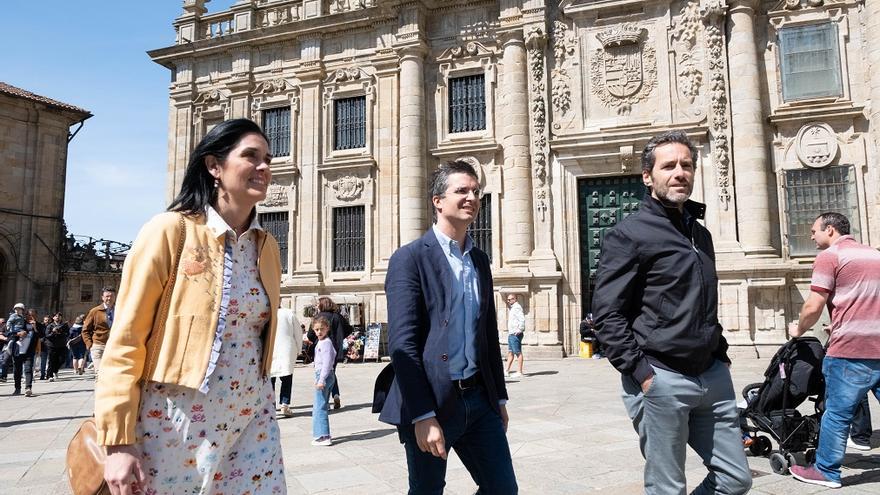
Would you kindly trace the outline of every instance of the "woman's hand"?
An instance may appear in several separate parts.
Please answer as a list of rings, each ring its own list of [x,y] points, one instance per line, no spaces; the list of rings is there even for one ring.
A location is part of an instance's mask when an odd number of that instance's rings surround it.
[[[132,481],[136,481],[141,484],[145,484],[145,474],[143,470],[140,453],[134,445],[107,446],[107,455],[105,466],[104,477],[108,484],[112,495],[132,495],[134,492],[132,488]]]
[[[324,388],[324,383],[320,382],[318,382],[315,384],[315,388],[318,390],[323,390]]]

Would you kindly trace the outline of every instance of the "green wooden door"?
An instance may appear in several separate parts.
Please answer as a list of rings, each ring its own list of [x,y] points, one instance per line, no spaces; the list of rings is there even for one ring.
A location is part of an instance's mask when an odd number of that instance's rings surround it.
[[[620,176],[616,177],[582,179],[578,181],[578,202],[580,253],[580,264],[582,287],[582,316],[590,311],[592,291],[595,283],[595,276],[598,265],[601,243],[606,231],[614,226],[624,218],[637,210],[646,191],[641,176]]]

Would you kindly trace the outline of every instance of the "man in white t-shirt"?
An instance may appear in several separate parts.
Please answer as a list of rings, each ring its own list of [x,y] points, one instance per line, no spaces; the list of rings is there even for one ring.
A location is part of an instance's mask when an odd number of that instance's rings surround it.
[[[524,357],[522,353],[522,342],[525,326],[525,318],[523,308],[518,302],[517,295],[512,293],[506,295],[506,302],[508,306],[508,351],[507,362],[505,372],[505,377],[523,377],[523,367]],[[510,370],[516,357],[518,361],[518,371],[511,373]]]

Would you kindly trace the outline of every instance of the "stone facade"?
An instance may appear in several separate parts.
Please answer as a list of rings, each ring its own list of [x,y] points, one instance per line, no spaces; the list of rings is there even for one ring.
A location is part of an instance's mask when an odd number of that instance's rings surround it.
[[[367,321],[386,321],[384,278],[390,254],[428,229],[431,215],[424,182],[430,170],[443,160],[463,159],[475,164],[485,193],[491,196],[491,253],[500,328],[507,326],[502,294],[520,292],[528,320],[525,341],[530,357],[576,352],[578,322],[588,310],[590,278],[603,231],[635,208],[642,193],[638,153],[652,135],[671,128],[685,131],[700,148],[694,199],[709,204],[705,223],[714,235],[720,279],[720,317],[732,345],[776,345],[786,338],[785,322],[795,319],[807,290],[814,253],[792,248],[795,237],[803,242],[803,214],[838,207],[843,199],[798,187],[816,180],[812,171],[837,171],[845,176],[849,212],[861,240],[878,246],[878,169],[874,158],[880,139],[878,114],[868,102],[880,93],[880,76],[870,69],[880,62],[880,0],[637,0],[511,0],[434,2],[427,0],[242,0],[225,12],[208,14],[201,0],[186,0],[183,14],[175,20],[176,45],[149,52],[153,60],[171,69],[168,199],[177,192],[190,149],[213,124],[225,118],[248,117],[260,122],[264,109],[290,108],[290,154],[273,160],[274,192],[260,210],[288,212],[288,270],[283,279],[284,304],[301,310],[321,293],[362,301]],[[825,29],[823,60],[836,60],[837,89],[819,96],[790,96],[812,82],[783,79],[784,63],[797,63],[779,40],[802,27],[817,25]],[[359,272],[332,270],[333,208],[365,205],[364,266]],[[474,74],[484,78],[485,123],[480,131],[450,132],[450,80]],[[358,149],[334,150],[333,102],[351,96],[365,96],[365,141]],[[804,202],[810,194],[818,195],[808,208]]]
[[[71,134],[71,126],[82,122],[92,115],[87,111],[0,82],[0,154],[3,158],[3,165],[0,171],[0,312],[5,317],[19,301],[45,314],[60,308],[61,251],[64,238],[63,213],[68,144]]]

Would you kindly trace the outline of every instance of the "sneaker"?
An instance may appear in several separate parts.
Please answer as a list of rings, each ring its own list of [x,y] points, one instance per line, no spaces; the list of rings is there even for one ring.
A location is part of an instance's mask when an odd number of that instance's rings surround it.
[[[27,397],[31,397],[33,396],[32,389],[28,388],[27,388],[24,395]]]
[[[507,370],[505,370],[504,373],[504,377],[509,378],[511,375],[509,371]]]
[[[519,372],[513,371],[515,372],[511,372],[509,375],[510,378],[521,378],[522,376]]]
[[[53,376],[48,379],[49,382],[55,382],[55,380],[56,380],[54,376]]]
[[[805,467],[796,465],[791,466],[789,470],[792,476],[796,479],[803,482],[827,487],[832,488],[840,488],[842,484],[838,481],[833,481],[826,478],[821,472],[816,469],[814,465],[811,464]]]
[[[312,440],[311,445],[314,446],[328,446],[332,445],[332,440],[330,436],[329,435],[327,436],[323,436]]]
[[[293,414],[288,404],[282,404],[280,410],[280,414],[285,417],[293,417]]]
[[[333,408],[336,409],[340,409],[341,407],[341,400],[339,395],[335,395],[333,398]]]
[[[852,438],[847,438],[847,448],[862,451],[869,451],[873,448],[867,444],[863,444],[855,442]]]
[[[21,395],[21,390],[19,389],[14,389],[12,395]]]

